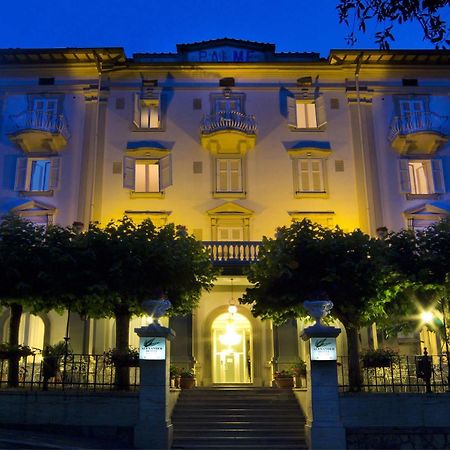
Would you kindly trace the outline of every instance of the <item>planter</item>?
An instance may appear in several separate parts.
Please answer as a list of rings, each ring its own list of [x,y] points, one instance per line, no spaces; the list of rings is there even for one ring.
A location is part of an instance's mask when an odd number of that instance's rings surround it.
[[[292,389],[294,386],[294,378],[292,377],[276,377],[275,380],[276,385],[278,388],[285,389]]]
[[[196,381],[194,377],[181,377],[180,380],[180,388],[183,389],[191,389],[195,387],[195,383]]]
[[[304,386],[306,387],[306,376],[294,376],[295,383],[295,387],[298,388],[300,388]]]

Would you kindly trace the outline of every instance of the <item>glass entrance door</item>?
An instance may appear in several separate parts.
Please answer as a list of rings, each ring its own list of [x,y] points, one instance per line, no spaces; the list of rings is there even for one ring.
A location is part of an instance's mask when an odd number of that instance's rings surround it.
[[[225,313],[218,316],[214,321],[212,326],[213,370],[213,383],[252,383],[252,335],[250,322],[243,315],[236,313]]]

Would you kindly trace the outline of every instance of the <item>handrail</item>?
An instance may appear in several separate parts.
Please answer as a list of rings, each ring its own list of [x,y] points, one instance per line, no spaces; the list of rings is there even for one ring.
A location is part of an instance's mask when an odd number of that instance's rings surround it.
[[[210,252],[212,262],[222,264],[248,264],[257,261],[259,249],[261,242],[259,241],[204,241],[203,244]]]
[[[50,112],[45,112],[33,110],[29,110],[10,117],[14,128],[13,132],[17,132],[27,130],[34,130],[43,131],[55,134],[62,134],[67,139],[70,135],[66,119],[63,114],[57,114]]]
[[[394,140],[398,135],[405,135],[418,132],[429,131],[437,132],[441,133],[444,125],[448,118],[448,116],[442,116],[432,112],[413,112],[413,113],[396,116],[392,119],[390,127],[389,138],[390,141]]]
[[[236,111],[218,111],[217,113],[205,115],[202,120],[201,127],[201,133],[206,134],[222,130],[237,130],[249,134],[256,134],[257,129],[255,116],[246,114]]]

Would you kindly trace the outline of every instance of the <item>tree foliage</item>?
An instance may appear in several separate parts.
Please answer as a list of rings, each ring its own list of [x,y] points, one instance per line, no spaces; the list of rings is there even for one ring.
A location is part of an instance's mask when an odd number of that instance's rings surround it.
[[[384,311],[384,305],[375,300],[386,276],[386,268],[383,258],[383,242],[369,237],[359,230],[347,233],[338,228],[332,229],[325,228],[306,220],[278,229],[275,239],[265,238],[259,252],[259,261],[250,267],[249,280],[255,285],[247,290],[241,301],[253,305],[252,310],[255,315],[281,322],[291,316],[302,317],[307,315],[302,305],[305,300],[313,300],[329,298],[334,304],[332,315],[343,323],[347,333],[349,361],[349,377],[351,388],[358,389],[361,383],[359,367],[359,346],[358,331],[361,326],[371,323]]]
[[[442,17],[444,10],[450,6],[450,0],[339,0],[338,6],[339,20],[347,25],[350,30],[347,40],[353,46],[357,40],[357,30],[365,34],[367,22],[374,21],[381,25],[382,29],[375,33],[375,42],[383,49],[389,49],[390,43],[395,40],[393,28],[395,24],[400,25],[406,22],[417,22],[423,30],[423,39],[431,43],[437,47],[446,45],[450,42],[447,38],[449,29]]]

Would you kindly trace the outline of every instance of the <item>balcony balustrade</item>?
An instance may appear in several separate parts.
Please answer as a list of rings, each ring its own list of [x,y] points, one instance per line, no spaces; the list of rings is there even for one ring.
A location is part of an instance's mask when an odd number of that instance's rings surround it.
[[[51,151],[58,151],[64,148],[67,144],[70,134],[65,118],[62,114],[46,113],[41,111],[29,110],[10,117],[11,124],[9,132],[9,138],[23,150],[27,152],[40,151],[47,149]]]
[[[218,112],[204,116],[201,125],[201,134],[208,134],[220,131],[229,130],[233,130],[242,132],[246,134],[256,134],[257,129],[255,116],[246,114],[236,111],[218,111]]]
[[[448,141],[445,131],[445,128],[448,117],[439,115],[432,112],[418,112],[394,117],[391,123],[389,135],[389,139],[393,148],[397,150],[401,154],[432,154]]]
[[[257,241],[204,241],[203,244],[210,252],[212,263],[218,265],[247,265],[253,262],[257,261],[259,249],[261,242]]]

